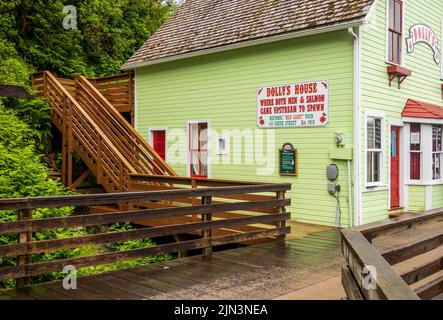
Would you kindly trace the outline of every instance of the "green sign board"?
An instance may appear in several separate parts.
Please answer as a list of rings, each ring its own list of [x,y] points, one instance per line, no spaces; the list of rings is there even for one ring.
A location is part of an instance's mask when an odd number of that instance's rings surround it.
[[[297,150],[295,150],[292,144],[287,143],[283,147],[283,148],[279,150],[279,167],[280,175],[285,176],[296,176],[298,175],[297,160]]]

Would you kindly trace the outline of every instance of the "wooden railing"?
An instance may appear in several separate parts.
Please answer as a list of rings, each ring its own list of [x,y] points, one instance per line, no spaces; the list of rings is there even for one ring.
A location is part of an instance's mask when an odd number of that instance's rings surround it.
[[[130,174],[130,189],[133,191],[155,191],[162,190],[166,191],[177,190],[185,190],[218,187],[229,187],[248,186],[267,185],[262,183],[242,181],[181,177],[156,176],[152,175]],[[212,199],[212,204],[223,204],[230,203],[234,201],[267,201],[275,199],[275,194],[262,192],[259,194],[238,194],[220,195]],[[198,205],[200,199],[192,198],[178,198],[167,202],[145,203],[132,203],[131,205],[135,207],[152,208],[157,208],[173,206]],[[279,213],[279,208],[254,208],[251,213],[245,209],[241,216],[245,214],[253,215],[257,212],[266,213]],[[267,227],[267,224],[235,228],[231,231],[241,232],[255,230],[261,230]],[[214,217],[221,219],[228,218],[239,217],[238,213],[227,211],[223,211],[214,213]],[[167,222],[159,220],[140,221],[140,223],[151,226],[154,225],[162,225]],[[183,217],[176,222],[185,223],[195,220],[195,216]],[[284,192],[276,194],[278,198],[284,199]]]
[[[111,103],[84,77],[79,77],[77,80],[77,101],[107,136],[128,161],[137,173],[142,173],[164,175],[176,175],[174,171],[153,149],[127,121],[123,117]]]
[[[394,219],[387,222],[375,223],[342,231],[342,250],[348,264],[342,269],[342,282],[349,299],[363,300],[361,299],[374,300],[382,299],[393,300],[404,300],[431,299],[443,293],[443,275],[441,271],[443,267],[443,254],[437,249],[443,245],[443,232],[421,234],[420,239],[380,252],[372,245],[373,240],[382,236],[394,236],[399,232],[415,228],[425,224],[439,223],[443,226],[443,210],[437,210],[411,217]],[[410,266],[398,274],[392,266],[408,261]],[[434,250],[436,251],[425,260],[420,259],[418,264],[413,260],[416,256],[425,254]],[[371,276],[370,271],[371,269],[377,272]],[[367,285],[370,281],[376,286]],[[430,277],[431,281],[423,281]]]
[[[61,132],[63,137],[62,164],[62,182],[68,186],[72,186],[72,151],[77,152],[91,171],[96,175],[98,184],[102,184],[107,192],[129,191],[129,174],[133,173],[164,175],[176,175],[172,168],[156,153],[138,133],[86,78],[80,77],[75,80],[57,78],[49,72],[45,71],[34,75],[32,79],[33,87],[41,92],[43,96],[49,99],[51,106],[51,116],[52,120]]]
[[[108,192],[128,191],[128,174],[137,172],[115,146],[84,109],[80,105],[77,101],[59,81],[49,72],[45,71],[35,75],[32,80],[33,87],[40,91],[44,97],[48,98],[51,105],[51,117],[53,122],[61,132],[63,137],[62,164],[62,179],[65,185],[72,185],[72,153],[75,151],[87,165],[92,172],[96,175],[98,183],[102,184]]]
[[[0,268],[0,281],[11,279],[18,279],[17,286],[30,285],[30,277],[55,272],[61,272],[65,266],[72,265],[77,268],[114,263],[120,261],[168,253],[173,253],[201,248],[204,255],[210,256],[214,246],[270,237],[281,239],[290,232],[290,228],[285,226],[285,221],[291,218],[284,208],[290,204],[290,199],[285,199],[284,195],[290,188],[290,184],[264,184],[240,186],[126,193],[33,198],[13,199],[0,199],[0,210],[18,210],[18,221],[0,222],[0,234],[18,234],[18,243],[0,246],[0,257],[17,257],[17,266]],[[130,240],[183,234],[186,233],[196,233],[201,235],[197,239],[158,245],[151,247],[52,261],[32,263],[32,255],[64,249],[70,249],[85,246],[120,242]],[[198,204],[177,207],[172,206],[155,209],[147,209],[90,215],[80,215],[42,219],[33,219],[32,210],[39,208],[55,208],[69,206],[88,206],[139,202],[143,203],[154,202],[171,202],[183,198],[198,199]],[[145,228],[119,232],[109,232],[61,239],[33,241],[32,233],[61,228],[75,228],[145,220],[160,219],[168,218],[169,224],[158,227]],[[234,201],[227,203],[214,203],[213,198],[252,194],[273,192],[275,197],[264,200]],[[254,225],[258,223],[273,224],[272,228],[249,231],[241,233],[229,232],[217,236],[215,231],[222,229],[229,230],[234,227]],[[174,217],[197,216],[199,220],[183,224],[174,224]],[[235,211],[238,216],[226,218],[214,218],[217,212]],[[244,211],[254,211],[256,215],[245,215]],[[270,213],[263,213],[268,209]]]
[[[135,92],[134,84],[134,73],[130,72],[131,73],[125,73],[113,76],[98,78],[88,78],[87,80],[93,84],[100,92],[119,112],[124,113],[132,113],[134,109],[134,90]],[[131,118],[133,118],[133,114],[131,114]]]

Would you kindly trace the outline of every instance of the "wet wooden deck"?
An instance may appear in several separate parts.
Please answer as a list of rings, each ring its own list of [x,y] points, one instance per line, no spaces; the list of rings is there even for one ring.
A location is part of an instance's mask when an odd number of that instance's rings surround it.
[[[194,300],[203,299],[244,299],[248,300],[263,299],[340,299],[345,296],[340,284],[340,271],[344,261],[340,252],[340,236],[338,230],[324,230],[288,240],[281,245],[276,242],[218,252],[214,252],[212,260],[202,260],[201,256],[196,256],[169,261],[164,263],[112,272],[104,274],[78,278],[78,290],[64,290],[60,281],[18,290],[4,291],[0,293],[0,299],[77,300],[92,299],[120,299],[124,300],[157,299],[171,300],[176,299]]]

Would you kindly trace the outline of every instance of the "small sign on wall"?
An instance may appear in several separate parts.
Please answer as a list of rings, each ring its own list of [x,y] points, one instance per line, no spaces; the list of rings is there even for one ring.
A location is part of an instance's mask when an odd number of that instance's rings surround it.
[[[310,81],[310,82],[262,87],[257,90],[257,119],[259,128],[280,128],[303,127],[326,126],[329,120],[329,84],[325,81]]]
[[[298,153],[291,143],[286,143],[279,151],[279,171],[281,176],[298,176]]]

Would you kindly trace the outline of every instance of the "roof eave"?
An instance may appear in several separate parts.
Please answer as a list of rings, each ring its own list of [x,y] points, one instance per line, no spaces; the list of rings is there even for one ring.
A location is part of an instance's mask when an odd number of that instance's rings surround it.
[[[220,52],[268,43],[285,40],[318,34],[328,32],[340,30],[357,27],[362,25],[368,23],[370,14],[357,19],[331,25],[298,31],[254,40],[246,41],[224,46],[216,47],[208,49],[195,51],[183,54],[175,55],[163,58],[131,64],[124,64],[121,68],[122,70],[127,71],[158,64],[179,60],[187,58],[200,56]]]

